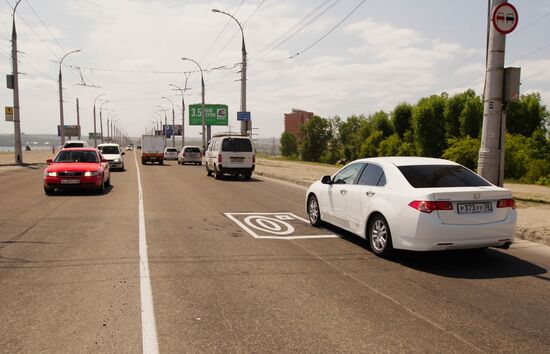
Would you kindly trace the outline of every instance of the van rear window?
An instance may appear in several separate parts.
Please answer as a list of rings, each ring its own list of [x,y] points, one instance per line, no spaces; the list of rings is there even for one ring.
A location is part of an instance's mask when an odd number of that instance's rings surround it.
[[[185,152],[192,153],[200,153],[200,149],[196,147],[187,147],[189,148],[185,148]]]
[[[456,187],[467,187],[490,186],[490,184],[476,174],[467,169],[462,166],[456,165],[414,165],[410,166],[398,166],[398,168],[410,184],[415,188],[433,188]]]
[[[252,152],[252,145],[249,139],[237,138],[227,138],[223,140],[222,147],[222,151],[243,152]]]

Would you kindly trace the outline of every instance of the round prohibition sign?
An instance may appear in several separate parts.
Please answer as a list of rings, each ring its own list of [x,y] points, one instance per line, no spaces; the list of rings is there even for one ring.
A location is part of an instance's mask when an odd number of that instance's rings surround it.
[[[246,225],[263,232],[269,233],[280,236],[290,235],[295,231],[294,227],[288,223],[282,220],[265,216],[259,215],[250,215],[245,218],[244,221]]]
[[[494,8],[492,16],[492,22],[494,27],[496,31],[504,35],[511,33],[517,27],[518,21],[518,13],[516,9],[512,4],[508,3],[502,3]]]

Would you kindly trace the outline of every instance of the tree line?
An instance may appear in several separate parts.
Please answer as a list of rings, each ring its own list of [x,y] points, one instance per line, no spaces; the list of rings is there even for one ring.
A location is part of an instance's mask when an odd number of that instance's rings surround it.
[[[477,167],[483,116],[483,100],[472,89],[452,95],[445,93],[422,98],[416,104],[400,103],[390,112],[379,111],[369,115],[353,115],[344,120],[337,116],[329,118],[314,116],[301,126],[302,139],[297,139],[292,133],[284,132],[280,137],[281,153],[286,158],[334,164],[349,162],[359,158],[383,156],[419,156],[443,158],[455,161],[473,170]],[[550,141],[549,136],[550,120],[549,113],[543,104],[539,93],[523,94],[518,101],[507,104],[505,164],[505,178],[522,182],[550,185]]]

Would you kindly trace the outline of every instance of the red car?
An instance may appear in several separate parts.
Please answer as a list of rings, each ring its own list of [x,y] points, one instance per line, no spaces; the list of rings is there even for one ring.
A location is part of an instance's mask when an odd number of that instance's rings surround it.
[[[81,189],[89,189],[94,190],[101,194],[104,193],[106,187],[110,186],[110,171],[108,162],[102,156],[98,150],[94,148],[67,148],[59,151],[54,160],[50,159],[47,160],[48,166],[44,172],[44,190],[47,195],[53,194],[56,189],[70,190]]]

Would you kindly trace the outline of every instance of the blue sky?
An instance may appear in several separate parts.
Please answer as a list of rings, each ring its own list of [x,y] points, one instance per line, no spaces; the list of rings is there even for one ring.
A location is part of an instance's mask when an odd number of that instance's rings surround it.
[[[184,73],[154,74],[150,71],[192,72],[195,66],[179,59],[185,56],[200,61],[203,67],[232,66],[240,61],[240,34],[236,25],[225,16],[212,13],[211,9],[216,8],[233,13],[243,23],[250,62],[248,73],[248,110],[252,112],[254,126],[261,137],[281,136],[284,113],[296,108],[310,110],[321,116],[367,114],[383,109],[388,111],[401,101],[415,102],[420,97],[444,91],[452,93],[473,87],[479,94],[483,84],[487,1],[474,0],[367,1],[340,26],[315,46],[291,60],[279,60],[300,51],[323,36],[358,4],[359,0],[292,1],[278,0],[192,1],[80,0],[54,1],[23,0],[18,9],[17,21],[19,37],[20,60],[21,112],[22,130],[27,133],[55,133],[59,118],[57,83],[58,60],[64,53],[74,49],[82,49],[65,60],[71,67],[63,67],[66,124],[76,123],[75,98],[80,98],[83,132],[93,131],[92,106],[94,96],[105,93],[107,111],[129,135],[140,136],[156,117],[156,105],[171,106],[162,96],[168,96],[176,105],[176,117],[180,119],[180,96],[169,88],[169,84],[184,85]],[[521,18],[516,31],[507,38],[506,65],[522,66],[522,93],[540,91],[547,106],[550,101],[550,40],[547,35],[550,24],[550,0],[526,0],[514,2]],[[232,128],[237,129],[236,113],[240,103],[239,68],[205,73],[207,103],[228,103]],[[10,73],[11,0],[1,0],[0,5],[0,72]],[[200,102],[200,75],[192,74],[188,82],[191,90],[186,93],[186,103]],[[318,8],[319,17],[275,48],[274,44],[288,37],[312,18],[305,15]],[[1,87],[0,92],[1,105],[12,106],[11,90]],[[0,133],[13,133],[13,124],[1,120]],[[198,136],[199,127],[187,128],[188,136]],[[82,77],[86,84],[101,87],[82,87]]]

